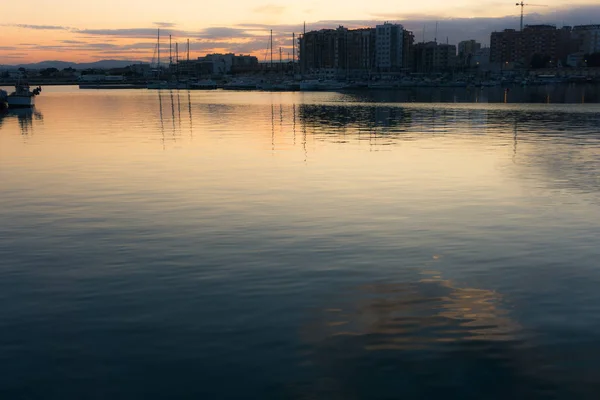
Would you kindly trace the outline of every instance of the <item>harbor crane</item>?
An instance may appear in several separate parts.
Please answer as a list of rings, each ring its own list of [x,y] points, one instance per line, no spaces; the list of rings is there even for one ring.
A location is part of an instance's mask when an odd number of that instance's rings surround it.
[[[520,25],[520,31],[523,31],[523,24],[524,10],[524,6],[530,6],[547,7],[547,5],[533,4],[528,4],[521,1],[520,3],[516,3],[516,6],[521,6]]]

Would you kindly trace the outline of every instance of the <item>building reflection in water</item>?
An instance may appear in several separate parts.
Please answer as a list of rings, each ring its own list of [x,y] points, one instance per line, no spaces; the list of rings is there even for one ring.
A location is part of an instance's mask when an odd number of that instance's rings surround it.
[[[505,399],[516,393],[523,398],[552,398],[577,394],[593,394],[593,385],[579,386],[582,380],[572,376],[566,376],[555,353],[541,344],[537,335],[525,329],[512,317],[510,304],[502,295],[492,290],[458,286],[432,270],[422,279],[409,283],[375,283],[340,292],[327,300],[328,304],[314,313],[310,323],[303,327],[301,335],[306,346],[303,354],[305,368],[315,375],[311,382],[292,391],[308,392],[316,398],[440,398],[452,393],[451,398],[478,399],[482,398]],[[574,358],[582,357],[581,350]]]
[[[417,282],[402,284],[373,284],[357,288],[343,297],[356,299],[350,304],[335,304],[324,310],[319,328],[310,332],[311,339],[325,340],[336,337],[355,337],[360,348],[365,351],[427,349],[434,350],[441,344],[471,341],[517,341],[521,328],[519,324],[510,318],[499,293],[489,290],[459,287],[448,280],[444,280],[437,272],[433,271]]]
[[[600,99],[600,89],[598,85],[588,84],[584,85],[578,84],[568,85],[563,84],[559,85],[535,85],[525,86],[513,85],[508,89],[501,86],[492,87],[432,88],[425,87],[413,88],[404,88],[397,90],[374,90],[350,93],[357,101],[366,102],[411,103],[549,103],[577,103],[588,102],[597,103]]]
[[[18,123],[20,130],[21,135],[29,135],[34,133],[34,121],[43,122],[43,114],[35,108],[23,108],[21,109],[10,109],[0,113],[0,128],[2,128],[3,124],[12,120],[16,119]]]

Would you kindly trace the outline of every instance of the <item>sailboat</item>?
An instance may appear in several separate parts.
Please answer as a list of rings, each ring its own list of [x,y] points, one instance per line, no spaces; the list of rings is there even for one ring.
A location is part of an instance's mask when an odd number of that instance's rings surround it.
[[[160,56],[160,29],[158,29],[157,38],[157,43],[156,47],[157,53],[156,76],[155,79],[147,83],[147,89],[169,89],[168,81],[160,80],[161,73]]]

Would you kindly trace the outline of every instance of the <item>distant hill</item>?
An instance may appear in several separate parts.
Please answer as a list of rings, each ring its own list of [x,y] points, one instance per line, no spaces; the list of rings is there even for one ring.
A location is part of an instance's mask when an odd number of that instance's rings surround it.
[[[56,68],[62,70],[62,69],[71,67],[79,70],[92,68],[99,69],[122,68],[134,64],[139,64],[141,61],[121,60],[104,60],[88,63],[77,63],[54,60],[52,61],[44,61],[37,63],[13,65],[0,65],[0,69],[13,68],[18,68],[22,67],[26,69],[35,69]]]

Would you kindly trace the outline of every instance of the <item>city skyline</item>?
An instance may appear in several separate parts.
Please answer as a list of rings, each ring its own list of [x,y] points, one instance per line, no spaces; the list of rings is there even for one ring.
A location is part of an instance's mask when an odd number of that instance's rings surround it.
[[[368,9],[358,1],[333,1],[323,5],[314,2],[295,4],[277,1],[268,3],[232,1],[226,6],[210,5],[206,6],[188,5],[186,1],[172,0],[169,9],[158,12],[158,7],[147,2],[144,9],[129,3],[121,4],[111,0],[101,5],[73,6],[69,0],[56,0],[51,10],[45,2],[32,1],[13,13],[8,13],[0,25],[0,35],[4,38],[0,48],[0,64],[21,64],[50,60],[61,60],[73,62],[89,62],[104,59],[123,59],[151,61],[155,48],[157,27],[162,29],[163,47],[168,49],[168,34],[173,35],[173,43],[179,42],[181,54],[185,51],[185,43],[189,38],[191,57],[216,52],[232,52],[256,55],[262,62],[268,45],[270,30],[273,30],[275,50],[282,46],[285,59],[292,46],[291,35],[302,31],[305,20],[308,30],[331,28],[343,25],[349,28],[373,26],[384,21],[400,23],[415,33],[415,42],[435,40],[455,44],[462,40],[475,39],[487,46],[492,31],[518,27],[520,10],[513,2],[485,1],[474,7],[467,2],[454,3],[452,7],[430,10],[437,2],[427,0],[416,5],[402,6],[403,12],[381,0],[369,1]],[[600,7],[583,0],[565,8],[555,0],[543,1],[548,7],[525,8],[526,23],[547,23],[572,25],[592,23],[590,15],[598,15]]]

